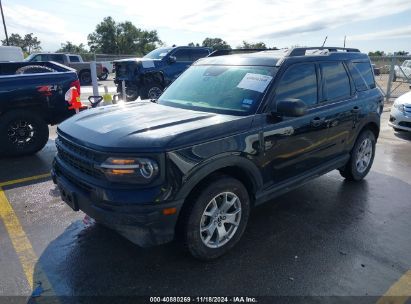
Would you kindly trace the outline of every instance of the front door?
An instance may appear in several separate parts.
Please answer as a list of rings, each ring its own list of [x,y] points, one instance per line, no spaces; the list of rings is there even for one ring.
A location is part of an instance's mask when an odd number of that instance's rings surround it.
[[[273,102],[277,103],[282,100],[289,98],[296,98],[302,100],[307,106],[307,111],[305,115],[300,117],[283,117],[280,122],[271,121],[270,114],[266,114],[263,130],[264,152],[260,160],[260,165],[263,169],[265,186],[268,187],[272,185],[303,173],[320,164],[323,160],[329,156],[329,144],[327,140],[328,131],[325,122],[326,116],[326,112],[318,108],[319,84],[319,74],[318,67],[313,63],[304,63],[302,64],[295,64],[288,67],[281,77],[277,87],[275,89],[275,96]]]

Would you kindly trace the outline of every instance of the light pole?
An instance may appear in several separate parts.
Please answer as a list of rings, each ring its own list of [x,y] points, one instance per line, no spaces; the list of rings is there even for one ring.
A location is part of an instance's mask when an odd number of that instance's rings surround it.
[[[9,45],[9,43],[7,31],[5,20],[4,16],[3,9],[2,5],[1,0],[0,1],[0,7],[2,18],[4,29],[6,40],[6,44]]]

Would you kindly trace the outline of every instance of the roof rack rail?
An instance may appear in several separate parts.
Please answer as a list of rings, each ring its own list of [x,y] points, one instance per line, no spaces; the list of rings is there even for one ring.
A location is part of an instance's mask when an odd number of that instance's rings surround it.
[[[258,49],[251,48],[247,48],[245,49],[228,49],[216,50],[209,54],[207,57],[213,57],[218,56],[235,54],[248,53],[258,52],[270,50],[279,50],[276,48]]]
[[[327,50],[330,52],[336,52],[339,50],[349,52],[360,52],[360,50],[355,48],[334,47],[297,47],[292,49],[291,49],[287,55],[287,56],[291,57],[298,56],[305,56],[307,50]]]

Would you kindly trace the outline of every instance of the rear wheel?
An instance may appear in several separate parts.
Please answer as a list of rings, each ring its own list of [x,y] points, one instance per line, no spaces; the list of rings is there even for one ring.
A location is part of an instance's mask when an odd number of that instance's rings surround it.
[[[101,80],[102,81],[107,80],[109,73],[107,69],[105,67],[103,70],[103,73],[98,77],[100,81]]]
[[[184,232],[186,246],[191,254],[195,257],[202,260],[211,260],[217,258],[230,250],[240,239],[245,229],[248,220],[250,208],[250,202],[248,192],[242,183],[233,178],[223,176],[213,182],[209,183],[205,187],[194,200],[186,211],[185,227]]]
[[[48,140],[49,132],[47,123],[38,115],[32,112],[19,110],[8,112],[1,116],[0,121],[0,143],[6,155],[27,155],[36,153],[44,147]]]
[[[126,96],[126,101],[135,101],[139,96],[139,92],[137,86],[129,85],[127,85],[125,90]],[[117,91],[120,95],[122,100],[123,99],[124,99],[122,95],[123,94],[122,90],[122,86],[120,83],[117,87]]]
[[[367,129],[360,133],[354,146],[351,152],[351,156],[348,162],[344,167],[339,169],[341,175],[348,180],[357,181],[362,180],[368,173],[372,166],[375,154],[375,147],[376,139],[374,133]]]

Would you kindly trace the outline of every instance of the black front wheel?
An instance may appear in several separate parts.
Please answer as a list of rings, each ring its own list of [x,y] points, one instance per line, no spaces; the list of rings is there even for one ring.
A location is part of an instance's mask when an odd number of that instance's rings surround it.
[[[141,99],[150,99],[157,100],[161,95],[163,93],[164,87],[158,82],[153,81],[145,85],[142,89],[141,95]]]
[[[130,86],[126,86],[125,92],[126,94],[126,101],[135,101],[139,96],[139,91],[137,87],[132,85]],[[117,93],[119,93],[121,97],[121,99],[124,99],[123,94],[122,86],[120,83],[117,87]]]
[[[36,153],[44,147],[48,140],[49,132],[47,123],[37,114],[32,112],[19,110],[15,110],[6,113],[0,117],[0,144],[2,147],[5,155],[27,155]]]
[[[203,260],[210,260],[215,259],[226,253],[236,245],[240,239],[245,229],[248,220],[250,209],[250,201],[248,193],[243,184],[238,180],[228,176],[221,176],[206,184],[196,197],[191,198],[189,204],[183,212],[184,236],[186,246],[191,254],[196,258]]]

